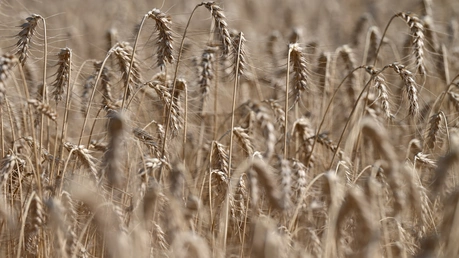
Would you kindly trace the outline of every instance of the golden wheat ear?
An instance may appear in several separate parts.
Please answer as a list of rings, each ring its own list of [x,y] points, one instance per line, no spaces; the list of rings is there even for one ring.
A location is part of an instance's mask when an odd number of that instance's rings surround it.
[[[43,17],[37,14],[32,14],[31,16],[26,18],[27,22],[22,24],[20,27],[23,29],[18,33],[17,37],[19,38],[16,44],[17,49],[16,54],[17,55],[18,55],[19,62],[23,65],[24,65],[29,55],[29,50],[31,46],[32,40],[32,38],[36,31],[38,24],[38,23]]]
[[[155,8],[147,14],[149,18],[153,19],[156,23],[156,29],[158,34],[157,43],[157,67],[163,68],[166,63],[172,63],[174,59],[173,52],[173,42],[172,31],[171,27],[172,23],[171,18],[159,10]]]

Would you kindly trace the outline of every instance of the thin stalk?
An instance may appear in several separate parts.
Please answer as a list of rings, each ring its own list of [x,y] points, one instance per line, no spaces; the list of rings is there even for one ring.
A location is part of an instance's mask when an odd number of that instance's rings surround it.
[[[47,35],[46,22],[44,18],[42,16],[41,19],[43,21],[44,39],[44,54],[43,75],[43,87],[42,91],[43,101],[44,104],[48,104],[47,91],[46,79],[47,77],[47,51],[48,53],[47,46],[48,48]],[[44,122],[44,114],[41,114],[41,122],[40,135],[39,148],[42,148],[43,144],[44,125],[43,120]],[[48,129],[48,137],[49,135],[49,127]],[[41,192],[40,194],[39,192],[40,196],[41,198]],[[49,144],[49,140],[48,138],[48,142]]]
[[[63,147],[63,141],[65,141],[67,132],[68,122],[68,114],[71,106],[70,95],[73,89],[74,84],[70,84],[71,73],[71,69],[69,69],[67,81],[68,88],[67,91],[66,101],[62,126],[61,138],[61,142],[59,144],[59,149],[57,157],[57,162],[61,162],[60,161],[62,157]],[[70,63],[69,67],[73,66],[72,65],[72,53],[70,50],[69,54],[70,54],[69,60],[70,58]],[[54,171],[54,166],[56,162],[55,158],[52,163],[52,167],[51,171]],[[57,146],[57,122],[56,125],[56,137],[55,146]],[[57,102],[56,105],[57,107]]]
[[[234,117],[236,106],[236,100],[238,91],[238,87],[240,75],[239,76],[240,54],[242,41],[242,37],[240,37],[237,54],[236,65],[236,72],[233,90],[232,111],[231,115],[230,144],[229,149],[228,174],[228,178],[232,178],[231,177],[232,155],[233,149],[234,124],[235,116]],[[223,254],[226,254],[227,236],[229,220],[229,210],[230,196],[230,192],[228,191],[226,198],[225,224],[223,239]],[[231,179],[228,183],[228,189],[231,189]]]
[[[390,66],[385,66],[383,69],[375,74],[373,74],[364,87],[360,93],[347,120],[339,139],[336,145],[336,150],[335,150],[331,161],[329,165],[329,169],[332,167],[333,163],[334,160],[339,149],[339,147],[343,139],[344,134],[351,120],[351,118],[356,110],[358,105],[361,98],[362,97],[374,78],[375,77],[381,73],[387,68]]]
[[[317,130],[317,133],[315,134],[313,143],[311,147],[311,152],[310,150],[311,155],[308,156],[306,162],[305,161],[305,166],[308,166],[311,157],[318,139],[319,138],[319,134],[322,128],[325,121],[325,118],[328,113],[328,112],[332,106],[332,104],[336,95],[337,95],[338,90],[339,90],[346,80],[352,73],[359,69],[366,68],[362,66],[359,66],[353,70],[344,78],[343,79],[335,90],[330,100],[324,113],[320,124]]]
[[[284,131],[284,159],[287,159],[288,152],[287,147],[287,138],[288,114],[289,106],[288,108],[289,103],[288,98],[288,92],[290,68],[290,59],[292,50],[292,46],[290,44],[288,48],[287,65],[286,83],[285,88],[285,112]]]
[[[187,132],[187,126],[188,108],[188,92],[187,85],[188,84],[184,83],[184,90],[185,100],[184,119],[183,138],[182,150],[183,164],[185,167],[186,165],[186,154]],[[173,101],[172,99],[171,103]]]
[[[175,92],[177,80],[179,66],[181,58],[185,40],[188,28],[191,22],[191,20],[197,8],[203,5],[203,3],[196,5],[191,14],[189,18],[182,37],[180,47],[178,52],[177,63],[176,61],[174,76],[173,81],[172,94]],[[172,113],[172,107],[173,101],[171,98],[171,100],[168,107],[168,113],[166,117],[165,129],[163,145],[162,144],[161,158],[164,158],[166,152],[167,142],[167,135],[169,130],[170,124],[169,126]],[[163,180],[162,179],[163,164],[161,164],[159,172],[159,181]]]
[[[102,63],[98,74],[97,75],[92,92],[91,91],[91,96],[88,102],[87,108],[85,114],[83,122],[83,125],[80,134],[78,145],[81,145],[82,139],[87,122],[89,114],[90,109],[92,104],[92,101],[94,97],[96,91],[97,85],[99,81],[105,65],[110,56],[113,52],[114,48],[112,47],[108,52],[105,58]]]
[[[125,82],[125,88],[121,109],[122,111],[124,108],[126,99],[128,94],[129,86],[129,81],[131,76],[131,72],[133,65],[138,42],[140,35],[142,29],[145,21],[148,17],[148,14],[145,14],[140,24],[139,29],[136,35],[135,42],[133,48],[133,50],[129,68],[127,78]]]

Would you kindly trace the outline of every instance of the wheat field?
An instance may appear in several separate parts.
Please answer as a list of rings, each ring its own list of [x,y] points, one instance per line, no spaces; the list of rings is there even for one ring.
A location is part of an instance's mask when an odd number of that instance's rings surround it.
[[[8,0],[0,2],[0,151],[0,257],[306,257],[459,257],[459,120],[459,3],[455,0],[409,0],[405,1],[339,0],[178,1],[115,0],[93,1]]]

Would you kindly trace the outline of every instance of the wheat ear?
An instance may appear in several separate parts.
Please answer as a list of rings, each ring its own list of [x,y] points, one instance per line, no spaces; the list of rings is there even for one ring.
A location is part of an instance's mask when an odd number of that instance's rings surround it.
[[[152,11],[148,12],[148,17],[152,19],[156,22],[156,29],[158,34],[157,43],[158,47],[157,52],[157,64],[160,68],[164,67],[166,63],[170,63],[174,60],[173,53],[173,42],[171,25],[172,23],[170,17],[163,13],[159,10],[155,8]]]
[[[11,71],[15,64],[17,59],[12,55],[6,54],[5,54],[0,57],[0,104],[1,106],[4,102],[6,97],[6,82],[9,76],[9,72]]]
[[[50,106],[39,101],[34,99],[30,99],[26,102],[31,105],[35,107],[41,114],[43,114],[53,121],[56,121],[57,116],[57,112],[50,107]]]
[[[39,20],[43,20],[43,17],[37,14],[32,14],[31,16],[26,18],[27,22],[22,24],[20,27],[23,29],[18,33],[17,37],[19,38],[17,43],[16,44],[17,50],[15,54],[19,56],[18,59],[23,67],[29,55],[29,51],[33,36],[36,31]]]
[[[397,63],[394,63],[387,66],[392,68],[402,79],[404,83],[406,95],[409,101],[409,115],[413,116],[414,117],[419,113],[418,94],[417,85],[414,79],[414,77],[412,73],[402,65],[401,65]]]
[[[71,50],[68,48],[62,48],[58,55],[58,69],[56,73],[56,80],[51,84],[54,88],[54,90],[52,94],[53,95],[56,102],[61,101],[65,91],[69,86],[70,75]]]
[[[210,2],[204,2],[200,4],[203,5],[210,11],[215,23],[216,28],[217,26],[219,36],[221,41],[222,49],[223,47],[223,52],[225,55],[229,54],[231,46],[231,39],[230,34],[228,29],[228,25],[226,21],[226,17],[224,13],[223,14],[223,9],[214,2],[212,1],[208,1]]]

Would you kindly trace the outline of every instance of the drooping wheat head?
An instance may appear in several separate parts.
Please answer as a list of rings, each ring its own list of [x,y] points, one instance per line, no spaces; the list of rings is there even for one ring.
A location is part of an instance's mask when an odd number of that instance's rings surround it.
[[[43,19],[43,17],[37,14],[32,14],[31,16],[26,18],[27,22],[21,25],[22,30],[19,32],[17,36],[19,39],[16,44],[17,49],[16,54],[17,55],[18,55],[19,62],[23,65],[24,65],[26,61],[29,54],[29,51],[33,36],[36,31],[39,20]]]
[[[401,12],[396,15],[403,19],[410,28],[412,33],[412,39],[413,37],[412,43],[414,47],[414,54],[416,58],[416,68],[418,72],[422,75],[424,75],[426,71],[424,64],[424,43],[425,39],[424,32],[424,27],[422,21],[418,17],[411,13]]]
[[[158,34],[157,41],[157,66],[162,69],[168,63],[172,63],[174,59],[173,52],[173,41],[171,25],[172,23],[171,18],[162,12],[158,9],[155,8],[147,13],[148,17],[152,19],[156,22],[156,29]]]
[[[210,1],[201,3],[203,5],[210,11],[215,23],[215,27],[217,28],[219,37],[221,42],[221,46],[224,54],[227,55],[230,53],[230,48],[232,47],[232,43],[230,34],[228,29],[228,25],[226,21],[226,17],[224,13],[222,8],[214,2],[213,1]]]

